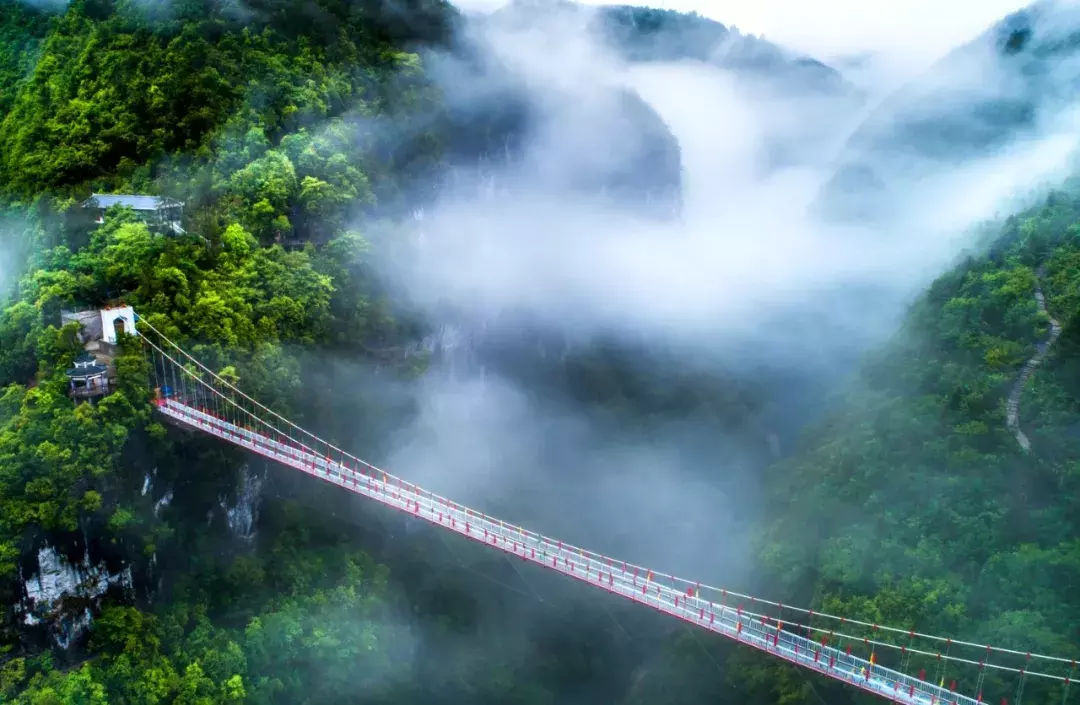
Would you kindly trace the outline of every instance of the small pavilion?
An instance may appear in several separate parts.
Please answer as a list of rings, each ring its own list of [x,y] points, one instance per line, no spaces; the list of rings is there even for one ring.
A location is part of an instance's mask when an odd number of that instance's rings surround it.
[[[88,352],[83,352],[74,362],[74,366],[65,372],[70,381],[70,389],[69,394],[76,400],[87,400],[106,395],[109,391],[108,367],[100,362],[96,357]]]

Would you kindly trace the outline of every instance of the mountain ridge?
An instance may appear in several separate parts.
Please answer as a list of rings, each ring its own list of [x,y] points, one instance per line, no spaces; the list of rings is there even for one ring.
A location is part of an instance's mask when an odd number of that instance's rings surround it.
[[[925,178],[931,177],[955,165],[989,157],[1012,143],[1033,137],[1073,101],[1071,88],[1080,82],[1080,14],[1063,1],[1043,0],[1002,19],[884,98],[855,130],[839,157],[832,177],[819,194],[815,208],[827,217],[868,222],[888,218],[893,212],[888,205],[902,202],[898,196]]]

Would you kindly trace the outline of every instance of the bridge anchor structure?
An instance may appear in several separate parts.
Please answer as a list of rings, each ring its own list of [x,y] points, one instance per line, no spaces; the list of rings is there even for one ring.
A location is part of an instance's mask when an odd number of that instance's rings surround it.
[[[1075,660],[968,642],[799,608],[669,575],[560,541],[472,509],[410,483],[355,456],[304,429],[245,394],[182,349],[139,316],[136,323],[149,360],[157,412],[177,426],[211,436],[471,540],[665,614],[811,671],[895,702],[916,705],[981,705],[987,674],[1016,681],[1013,702],[1019,705],[1026,684],[1035,679],[1059,683],[1063,704],[1067,701],[1076,668]],[[974,695],[958,692],[958,681],[972,688]]]

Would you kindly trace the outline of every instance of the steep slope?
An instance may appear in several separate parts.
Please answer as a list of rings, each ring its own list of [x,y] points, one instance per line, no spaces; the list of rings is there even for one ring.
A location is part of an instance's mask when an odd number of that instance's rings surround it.
[[[577,19],[584,11],[573,3],[538,3],[518,1],[492,14],[473,17],[458,33],[455,53],[432,56],[433,74],[443,91],[448,127],[448,160],[457,167],[453,175],[459,192],[477,187],[511,198],[587,198],[649,217],[669,218],[678,212],[682,186],[681,158],[678,144],[659,116],[634,91],[596,75],[585,68],[549,67],[547,75],[517,55],[540,53],[541,35],[564,45],[577,41]],[[582,55],[579,59],[586,62],[594,57]]]
[[[313,4],[301,10],[288,3],[266,3],[245,8],[209,0],[196,0],[157,11],[151,5],[122,0],[98,2],[73,2],[54,19],[32,73],[20,81],[18,93],[0,124],[0,188],[23,195],[69,188],[93,180],[147,177],[136,170],[157,171],[163,159],[178,153],[212,149],[227,120],[240,113],[272,137],[361,106],[361,101],[392,104],[391,95],[380,90],[402,59],[399,47],[417,41],[439,41],[439,33],[424,27],[429,36],[402,34],[379,24],[378,12],[344,8],[335,15],[330,5]],[[449,31],[444,16],[441,35]],[[443,3],[424,3],[433,7],[448,7]]]
[[[1077,348],[1064,343],[1075,339],[1080,281],[1080,196],[1074,185],[1068,192],[1053,194],[1045,204],[1004,221],[992,246],[969,256],[918,300],[896,339],[871,358],[831,415],[808,429],[799,454],[768,472],[772,523],[762,549],[771,585],[783,585],[787,600],[812,601],[824,611],[882,622],[909,624],[921,633],[946,632],[977,643],[999,642],[1017,649],[1080,656],[1073,626],[1080,620],[1080,599],[1072,587],[1080,577],[1080,479],[1075,462],[1080,411],[1076,389]],[[1031,434],[1030,454],[1021,449],[1008,426],[1008,397],[1017,375],[1033,355],[1046,355],[1024,398],[1025,427]],[[1017,683],[1007,678],[987,688],[987,700],[1009,696]],[[1026,697],[1061,697],[1052,687],[1029,683]],[[1058,346],[1045,347],[1056,327],[1055,318],[1064,326]],[[1049,316],[1038,304],[1040,268]]]
[[[161,13],[138,1],[76,2],[55,17],[48,38],[44,37],[46,14],[26,10],[18,0],[4,0],[0,28],[18,38],[0,58],[0,104],[12,106],[0,120],[0,193],[22,198],[44,192],[79,199],[92,190],[152,189],[185,200],[200,229],[219,230],[223,221],[239,217],[261,240],[326,240],[332,229],[359,213],[399,214],[423,205],[445,182],[450,166],[480,167],[479,181],[495,170],[535,169],[535,165],[520,165],[522,143],[537,139],[555,139],[552,149],[573,150],[575,141],[600,142],[617,135],[625,139],[588,153],[609,153],[613,158],[548,174],[544,188],[611,196],[622,205],[668,216],[677,209],[681,180],[678,148],[663,122],[635,94],[610,86],[596,86],[590,103],[575,95],[550,95],[539,101],[521,86],[523,78],[483,53],[447,3],[437,0],[313,4],[300,9],[290,2],[253,2],[242,5],[196,0]],[[590,126],[590,132],[561,133],[548,130],[552,106],[583,111],[569,122]],[[336,152],[348,161],[349,169],[328,163]],[[618,130],[595,130],[606,120],[618,123]],[[299,157],[312,148],[319,159]]]
[[[32,68],[36,62],[39,45],[46,31],[48,15],[31,5],[20,2],[6,2],[0,3],[0,115],[6,114],[10,110],[14,97],[14,87]]]
[[[805,165],[832,153],[835,127],[849,123],[865,98],[836,71],[809,57],[801,56],[760,38],[745,35],[722,24],[695,14],[626,5],[591,7],[567,1],[516,0],[485,20],[527,35],[546,27],[548,31],[562,23],[576,32],[583,28],[601,47],[632,66],[666,62],[702,62],[723,70],[737,85],[742,97],[758,111],[765,122],[783,121],[785,113],[799,113],[799,120],[791,119],[763,147],[760,160],[763,173],[785,166]],[[628,164],[640,164],[639,175],[654,174],[652,180],[669,179],[673,162],[637,152],[637,141],[626,140],[614,153],[625,155]],[[650,195],[665,205],[659,208],[662,213],[671,199],[651,186]],[[580,73],[575,68],[565,67],[567,72]],[[646,136],[657,128],[647,128]],[[643,116],[649,109],[639,109]],[[604,133],[594,137],[603,140]]]
[[[1075,87],[1080,79],[1080,12],[1073,3],[1055,0],[1043,0],[1022,11],[1011,15],[965,46],[950,53],[920,77],[885,100],[854,133],[841,156],[832,180],[824,187],[818,206],[829,217],[847,219],[883,219],[909,206],[905,198],[920,180],[996,153],[1014,142],[1038,135],[1075,102]]]
[[[449,151],[475,160],[496,152],[510,132],[498,111],[460,119],[469,128],[494,116],[473,144],[459,144],[425,59],[407,49],[447,51],[438,38],[419,36],[422,46],[373,26],[366,9],[442,3],[176,3],[180,15],[157,15],[151,3],[72,2],[19,57],[20,77],[8,84],[13,107],[0,128],[0,184],[5,199],[32,199],[37,208],[16,207],[36,239],[32,265],[0,312],[0,495],[0,701],[9,702],[228,701],[342,703],[362,695],[366,702],[552,703],[586,681],[591,696],[616,692],[636,654],[612,647],[610,616],[571,606],[537,627],[529,604],[507,607],[507,592],[467,569],[509,567],[470,556],[466,568],[440,566],[452,549],[421,536],[403,546],[379,516],[230,451],[162,427],[149,412],[146,362],[135,345],[117,355],[118,392],[95,406],[71,404],[63,371],[80,351],[73,326],[61,326],[60,308],[104,305],[120,295],[253,393],[372,453],[409,419],[423,354],[405,354],[388,363],[370,350],[417,350],[417,329],[371,274],[370,243],[345,228],[350,216],[439,179]],[[639,99],[609,90],[600,105],[626,121],[621,131],[642,136],[645,163],[601,163],[583,173],[573,188],[591,194],[613,187],[627,200],[655,187],[677,193],[678,154],[666,128]],[[92,232],[72,233],[54,216],[91,189],[138,189],[177,195],[189,203],[190,237],[157,237],[126,212],[112,213]],[[682,380],[677,389],[628,389],[641,368],[609,370],[602,360],[570,382],[599,407],[627,397],[631,415],[666,402],[674,415],[706,406],[726,423],[737,404],[703,399],[697,379]],[[289,252],[272,244],[278,236],[318,236],[324,247]],[[395,561],[395,583],[367,555]],[[75,586],[79,575],[107,576],[106,585]],[[252,520],[237,533],[232,517],[247,512]]]
[[[758,160],[762,176],[786,167],[824,166],[834,155],[838,140],[843,138],[866,98],[837,71],[812,58],[799,55],[762,38],[742,34],[736,29],[697,15],[665,10],[627,6],[602,6],[595,12],[591,29],[618,55],[633,63],[700,61],[718,68],[733,80],[741,97],[757,114],[757,120],[770,128]]]
[[[0,9],[0,203],[6,206],[0,217],[0,397],[0,495],[0,589],[5,607],[0,625],[0,667],[7,668],[9,655],[32,654],[47,645],[85,646],[87,625],[104,600],[152,599],[170,576],[180,544],[193,504],[167,468],[187,448],[182,441],[173,446],[147,412],[142,354],[116,356],[120,391],[97,405],[73,407],[62,372],[79,349],[74,327],[61,324],[60,309],[102,306],[119,295],[151,312],[188,319],[179,326],[235,355],[256,354],[282,362],[280,345],[336,345],[361,351],[374,340],[396,342],[386,309],[375,303],[371,279],[356,272],[363,239],[343,232],[346,217],[380,200],[387,202],[438,156],[437,145],[411,150],[394,139],[395,153],[356,126],[426,111],[432,97],[417,56],[404,49],[443,44],[455,17],[446,2],[408,2],[408,23],[390,11],[397,3],[182,2],[167,5],[89,0],[37,11],[6,0]],[[188,200],[188,229],[203,237],[161,238],[122,212],[91,233],[66,226],[64,211],[92,188],[165,192]],[[205,480],[222,470],[228,478],[198,513],[227,525],[249,472],[233,458],[210,459],[204,461]],[[267,243],[278,234],[322,235],[336,240],[314,264],[309,254],[262,247],[242,223]],[[47,590],[34,575],[124,575],[125,594],[104,595],[104,587],[46,579]],[[28,271],[11,291],[7,263],[14,244],[34,243]],[[283,385],[289,364],[270,363],[264,378]],[[120,265],[105,273],[99,266],[119,254],[139,271]],[[214,271],[225,262],[248,273]],[[228,545],[229,531],[208,533]],[[234,369],[254,370],[233,357]]]
[[[492,32],[512,34],[513,30],[480,26],[469,49],[455,55],[441,55],[434,60],[432,75],[443,92],[444,119],[440,131],[446,135],[446,162],[452,166],[446,197],[475,197],[477,191],[508,199],[551,198],[583,198],[647,217],[667,219],[678,213],[682,189],[681,153],[676,139],[654,110],[635,93],[623,87],[588,81],[559,90],[530,86],[530,77],[504,65],[491,51],[485,35]]]

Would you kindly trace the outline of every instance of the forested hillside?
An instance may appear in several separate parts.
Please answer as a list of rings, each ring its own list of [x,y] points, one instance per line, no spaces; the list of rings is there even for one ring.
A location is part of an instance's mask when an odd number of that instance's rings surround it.
[[[431,326],[376,274],[376,253],[402,245],[403,232],[380,221],[420,208],[452,161],[482,162],[522,141],[534,114],[526,101],[501,105],[446,94],[435,80],[431,50],[455,52],[461,16],[442,0],[260,2],[75,0],[64,8],[0,0],[0,256],[30,246],[0,279],[0,703],[542,703],[847,703],[867,697],[661,618],[465,545],[214,441],[164,425],[151,412],[146,360],[137,339],[123,339],[116,359],[117,391],[95,404],[72,404],[65,371],[81,351],[77,324],[61,324],[60,310],[123,302],[246,392],[347,449],[375,459],[418,410],[413,392],[429,366],[425,340]],[[526,335],[488,354],[541,396],[567,397],[588,416],[636,437],[689,418],[715,473],[714,439],[738,433],[757,454],[748,472],[769,505],[757,532],[756,575],[736,587],[848,616],[1080,658],[1080,318],[1080,197],[1072,183],[1037,207],[988,226],[985,241],[917,301],[895,339],[873,354],[789,458],[762,470],[761,408],[783,398],[785,382],[711,378],[651,347],[604,341],[554,361]],[[588,173],[574,187],[640,201],[643,190],[678,191],[678,145],[649,106],[629,93],[618,94],[649,163]],[[676,38],[700,37],[685,54],[703,53],[727,30],[701,19],[620,6],[601,15],[603,29],[636,60],[672,59]],[[95,190],[166,194],[186,201],[185,235],[165,237],[120,207],[89,229],[75,206]],[[1033,295],[1038,281],[1063,332],[1022,398],[1021,423],[1033,446],[1024,454],[1005,424],[1005,400],[1020,369],[1048,332]],[[739,57],[754,69],[835,88],[833,71],[752,42]],[[53,600],[34,586],[54,558],[95,576]],[[1060,703],[1060,688],[1030,682],[1025,702]],[[498,79],[496,95],[515,78],[502,67],[462,75]],[[1011,698],[1015,682],[990,679],[987,694]],[[651,470],[644,492],[662,494],[660,470]],[[592,499],[563,515],[604,511]],[[463,50],[454,61],[483,65]],[[513,498],[524,514],[535,498]]]
[[[562,615],[525,637],[493,626],[533,618],[491,573],[509,567],[456,546],[454,564],[441,565],[448,548],[431,536],[396,544],[382,514],[362,514],[353,500],[302,482],[234,451],[163,427],[150,413],[145,363],[138,345],[126,340],[116,359],[118,391],[95,405],[72,405],[64,373],[80,350],[76,324],[61,326],[60,310],[124,301],[253,395],[367,455],[409,415],[408,396],[378,391],[409,383],[426,365],[417,328],[370,275],[370,240],[345,226],[366,214],[392,215],[439,178],[443,151],[474,158],[506,139],[497,119],[446,112],[415,50],[446,49],[457,16],[445,3],[178,3],[74,2],[62,9],[6,1],[3,7],[3,117],[0,126],[0,184],[6,209],[2,246],[33,251],[0,311],[0,499],[0,589],[5,607],[0,645],[0,702],[551,702],[559,691],[606,693],[621,687],[637,657],[611,644],[612,624],[568,603]],[[163,238],[121,208],[89,230],[76,205],[92,191],[161,193],[186,201],[186,236]],[[375,369],[362,393],[343,398],[340,380],[325,374],[337,359]],[[80,580],[57,595],[37,586],[56,560]],[[465,150],[447,132],[472,125],[497,128]],[[587,376],[598,389],[620,384],[626,373]],[[252,511],[252,525],[237,529],[235,515]],[[369,557],[376,554],[394,563],[396,576]],[[320,247],[285,251],[308,240]],[[369,421],[358,435],[357,415]],[[587,666],[597,658],[613,667]]]
[[[985,239],[919,298],[892,340],[869,356],[848,385],[833,395],[827,413],[807,426],[795,454],[769,467],[763,479],[769,509],[755,545],[760,562],[753,585],[758,594],[823,612],[966,640],[1070,658],[1080,658],[1080,544],[1078,538],[1080,391],[1076,385],[1080,233],[1080,196],[1074,183],[1036,207],[985,227]],[[877,702],[873,697],[764,659],[747,648],[730,650],[708,638],[679,630],[669,636],[663,657],[651,661],[628,695],[627,703],[818,703]],[[1005,402],[1023,365],[1048,336],[1048,317],[1039,312],[1035,297],[1037,283],[1047,297],[1048,311],[1065,329],[1023,394],[1020,425],[1032,441],[1031,453],[1025,453],[1006,424]],[[976,668],[945,668],[930,658],[916,663],[933,681],[957,679],[960,692],[975,692]],[[990,671],[984,684],[984,702],[1016,701],[1017,674]],[[1027,678],[1022,702],[1063,703],[1063,683]],[[1024,667],[1023,657],[994,656],[995,662],[1014,668]],[[1058,676],[1070,676],[1068,663],[1044,669]],[[879,663],[892,663],[889,651],[878,650]],[[868,658],[870,648],[844,640],[858,651]],[[817,627],[837,628],[834,623],[811,620]]]
[[[820,610],[881,623],[909,625],[924,633],[949,633],[977,643],[1007,644],[1015,650],[1080,657],[1080,541],[1080,479],[1076,430],[1080,427],[1080,390],[1076,385],[1080,234],[1080,200],[1074,188],[1052,194],[1044,205],[1008,218],[985,250],[974,252],[941,278],[917,302],[892,343],[870,357],[835,413],[808,429],[797,457],[771,467],[768,478],[773,523],[760,547],[769,574],[793,601],[812,602]],[[1034,295],[1037,284],[1046,293],[1048,312],[1064,326],[1062,337],[1025,391],[1020,425],[1033,440],[1031,454],[1025,453],[1005,424],[1005,401],[1024,362],[1048,335],[1048,316],[1039,312]],[[1028,683],[1025,701],[1052,702],[1061,698],[1061,684]],[[999,697],[1010,697],[1017,684],[1014,676],[992,684]]]
[[[203,235],[214,238],[228,222],[240,221],[259,237],[310,235],[314,231],[332,231],[348,213],[382,201],[395,206],[402,187],[439,159],[437,142],[419,146],[423,133],[380,142],[379,122],[433,110],[425,95],[417,56],[403,49],[422,43],[446,42],[454,16],[445,3],[420,3],[402,27],[381,18],[381,4],[340,8],[330,5],[285,3],[244,6],[212,2],[172,3],[163,7],[120,1],[74,3],[50,19],[48,35],[40,39],[20,28],[24,25],[40,34],[45,19],[27,4],[4,2],[5,33],[24,32],[23,43],[4,44],[5,110],[0,126],[0,189],[24,199],[50,195],[60,211],[90,191],[151,189],[186,200]]]
[[[117,357],[119,391],[97,405],[72,406],[63,372],[80,349],[74,325],[59,327],[60,308],[103,304],[119,296],[198,348],[201,357],[300,417],[314,409],[297,406],[302,345],[363,351],[398,344],[399,330],[363,273],[364,239],[341,229],[348,215],[380,201],[392,205],[412,173],[427,179],[439,145],[380,141],[379,122],[429,110],[418,57],[405,49],[446,41],[454,15],[446,4],[366,5],[176,3],[160,7],[137,3],[75,3],[54,16],[20,2],[2,4],[1,185],[9,205],[4,247],[26,239],[38,250],[0,317],[0,384],[5,385],[0,423],[0,582],[4,609],[0,702],[341,702],[358,691],[408,693],[414,645],[397,599],[388,593],[386,573],[357,549],[348,524],[324,525],[289,501],[269,499],[262,507],[257,546],[230,548],[230,530],[218,497],[235,495],[244,466],[236,453],[168,432],[150,417],[144,360],[137,344]],[[121,211],[91,233],[68,229],[64,210],[94,189],[168,193],[188,200],[192,237],[166,240]],[[73,561],[134,569],[108,595],[77,593],[24,618],[23,577],[37,571],[37,555],[50,546]],[[335,241],[319,251],[290,252],[258,244],[293,235]],[[89,642],[77,624],[88,607],[96,612]],[[55,637],[79,643],[74,651],[49,654]]]

